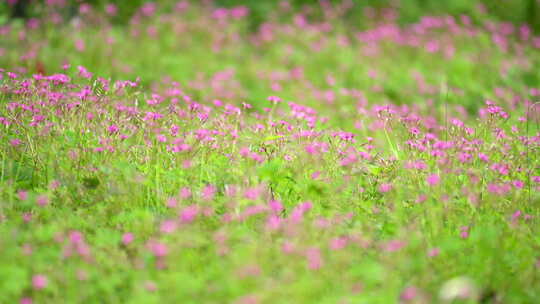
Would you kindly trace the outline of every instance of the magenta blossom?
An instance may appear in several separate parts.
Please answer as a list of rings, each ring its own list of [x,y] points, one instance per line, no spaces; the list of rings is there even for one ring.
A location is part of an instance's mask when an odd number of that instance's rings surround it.
[[[430,186],[434,186],[438,184],[439,184],[440,180],[440,176],[437,174],[432,174],[428,176],[426,180],[427,182]]]
[[[41,274],[37,274],[32,277],[32,285],[34,289],[39,290],[44,289],[48,284],[48,280],[46,276]]]

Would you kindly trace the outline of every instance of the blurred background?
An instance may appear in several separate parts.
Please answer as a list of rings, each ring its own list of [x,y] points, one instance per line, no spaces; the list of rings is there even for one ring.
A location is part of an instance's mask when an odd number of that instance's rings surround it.
[[[482,5],[489,17],[501,21],[507,21],[516,24],[529,24],[537,33],[540,29],[540,1],[536,0],[448,0],[444,1],[436,0],[348,0],[355,5],[348,13],[346,17],[347,21],[355,25],[362,25],[363,8],[368,7],[395,7],[399,13],[399,21],[404,24],[417,21],[424,15],[431,14],[469,15],[476,21],[487,17],[477,8]],[[38,17],[43,10],[45,5],[49,3],[61,3],[66,5],[65,14],[76,14],[78,6],[84,2],[96,7],[104,7],[112,1],[100,0],[3,0],[4,4],[0,4],[0,21],[5,23],[10,16],[23,18]],[[249,17],[251,25],[255,28],[266,21],[269,11],[275,10],[278,6],[283,5],[284,1],[274,0],[216,0],[212,1],[203,0],[190,2],[208,4],[212,3],[218,6],[226,7],[243,6],[248,7],[251,13]],[[114,21],[120,23],[126,23],[140,6],[149,1],[145,0],[113,1],[119,12]],[[299,10],[303,7],[323,2],[336,3],[342,0],[327,0],[323,1],[311,0],[291,0],[287,1],[294,9]],[[171,2],[169,1],[156,1],[160,2]]]

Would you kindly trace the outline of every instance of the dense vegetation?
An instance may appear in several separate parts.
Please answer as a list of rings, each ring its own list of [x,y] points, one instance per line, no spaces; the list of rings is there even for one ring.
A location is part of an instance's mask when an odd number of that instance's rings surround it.
[[[502,21],[485,6],[469,0],[464,15],[458,10],[407,19],[407,9],[393,6],[358,6],[354,1],[326,2],[304,6],[265,2],[266,10],[222,3],[148,2],[126,14],[122,3],[81,3],[72,14],[66,0],[51,0],[32,8],[40,17],[7,21],[0,29],[0,303],[306,303],[536,303],[540,297],[540,152],[540,38],[530,25]]]

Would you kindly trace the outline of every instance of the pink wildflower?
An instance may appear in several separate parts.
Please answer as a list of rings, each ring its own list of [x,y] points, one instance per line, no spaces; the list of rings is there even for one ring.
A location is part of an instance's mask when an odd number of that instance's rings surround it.
[[[407,243],[403,241],[397,240],[390,240],[383,245],[383,249],[388,252],[395,252],[401,249],[407,245]]]
[[[185,200],[186,199],[190,198],[192,194],[191,190],[187,187],[183,187],[180,191],[180,198]]]
[[[175,197],[172,197],[168,198],[166,202],[166,206],[169,208],[173,208],[176,207],[178,202],[176,198]]]
[[[127,246],[128,245],[134,240],[134,236],[133,233],[129,232],[128,233],[124,233],[122,237],[122,243]]]
[[[49,205],[49,200],[47,196],[45,195],[39,195],[36,199],[36,204],[42,207],[47,205],[48,203]]]
[[[186,223],[191,223],[199,213],[199,210],[196,205],[192,205],[185,208],[184,209],[180,214],[180,218],[181,222]]]
[[[512,214],[511,219],[513,222],[517,221],[519,218],[520,216],[521,218],[522,212],[519,210],[516,211]]]
[[[118,132],[119,130],[118,126],[117,126],[113,124],[114,125],[110,125],[108,128],[108,130],[109,134],[113,134]]]
[[[428,251],[428,257],[434,257],[439,255],[440,253],[440,249],[438,248],[433,248]]]
[[[14,147],[18,146],[23,142],[19,139],[15,138],[16,139],[11,139],[10,141],[10,145]]]
[[[392,185],[388,183],[384,183],[380,185],[379,188],[378,188],[381,193],[385,193],[389,192],[392,188]]]
[[[20,304],[33,304],[33,302],[32,298],[28,297],[25,297],[20,299]]]
[[[403,301],[407,302],[412,300],[418,296],[418,289],[415,287],[411,287],[413,286],[409,287],[408,287],[401,293],[400,298]]]
[[[215,195],[217,190],[215,186],[211,185],[207,185],[202,191],[202,198],[207,201],[209,201],[213,199]]]
[[[269,230],[276,230],[280,227],[282,222],[282,218],[276,215],[270,215],[267,220],[267,221],[266,225]]]
[[[24,201],[28,199],[28,192],[24,190],[19,190],[17,194],[17,195],[19,199],[19,200]]]
[[[272,211],[277,214],[283,210],[283,206],[281,202],[276,200],[271,200],[269,203],[269,205]]]
[[[43,289],[48,285],[48,281],[47,277],[41,274],[37,274],[32,277],[32,285],[34,289],[39,290]]]
[[[440,180],[440,176],[437,174],[432,174],[427,177],[427,183],[432,186],[439,184]]]
[[[157,286],[155,282],[151,281],[146,281],[144,285],[145,289],[150,292],[155,292],[157,290]]]
[[[347,243],[348,243],[348,239],[344,237],[337,237],[339,238],[335,238],[330,241],[330,248],[333,250],[340,250],[346,247]]]
[[[306,257],[308,261],[308,268],[312,270],[316,270],[320,269],[323,265],[322,255],[321,254],[320,249],[316,248],[309,248],[306,253]]]
[[[175,221],[171,220],[167,220],[161,223],[160,230],[162,233],[169,234],[175,231],[177,227],[177,225]]]
[[[106,13],[110,16],[114,16],[116,15],[118,10],[116,5],[112,4],[107,4],[105,8]]]
[[[460,229],[460,237],[463,239],[465,239],[469,237],[469,229],[471,229],[467,226],[462,226]]]
[[[522,189],[524,186],[524,182],[520,180],[516,180],[511,183],[513,184],[515,188],[520,189]]]
[[[280,97],[274,96],[269,96],[268,99],[268,101],[272,102],[274,104],[280,103],[282,101]]]
[[[155,241],[151,241],[147,244],[147,248],[153,253],[155,257],[164,257],[168,255],[168,249],[166,245],[166,244]]]

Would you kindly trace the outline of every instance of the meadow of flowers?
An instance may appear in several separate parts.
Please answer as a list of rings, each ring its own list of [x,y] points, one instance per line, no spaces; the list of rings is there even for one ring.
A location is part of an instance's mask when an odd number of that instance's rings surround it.
[[[540,106],[540,37],[526,25],[494,21],[480,4],[474,16],[427,15],[412,23],[401,23],[394,7],[364,7],[362,28],[344,22],[355,1],[317,2],[299,9],[282,0],[255,31],[250,24],[250,10],[244,6],[218,7],[209,1],[147,2],[124,25],[114,22],[120,8],[113,2],[102,7],[79,3],[76,14],[70,14],[65,0],[49,0],[39,8],[39,18],[6,22],[0,29],[0,303],[522,303],[540,302]]]

